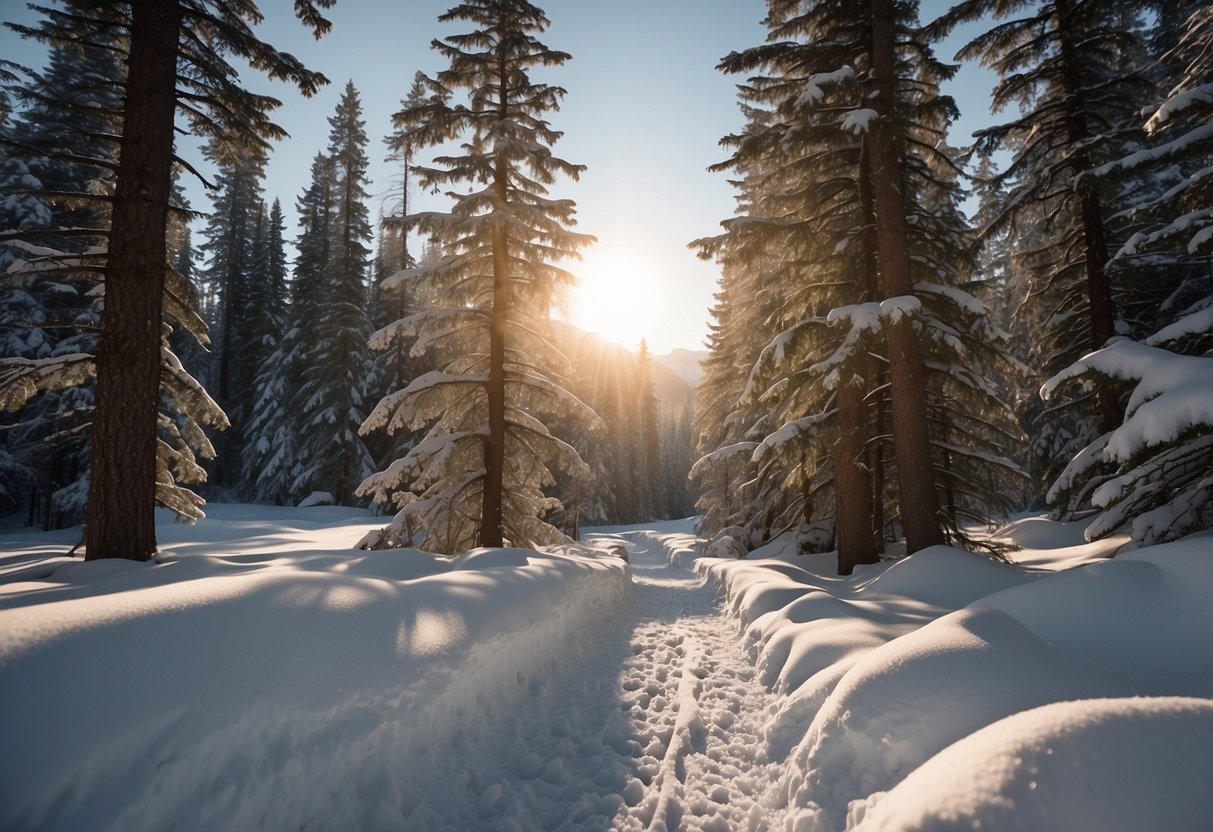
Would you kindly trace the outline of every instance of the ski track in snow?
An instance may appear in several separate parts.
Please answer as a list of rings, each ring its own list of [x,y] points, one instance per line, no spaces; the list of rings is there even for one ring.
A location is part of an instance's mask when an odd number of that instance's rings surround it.
[[[530,684],[518,702],[458,731],[446,748],[420,750],[432,763],[417,767],[427,774],[401,788],[399,812],[381,813],[374,825],[386,829],[469,830],[703,830],[710,832],[768,829],[765,807],[775,768],[766,760],[761,728],[772,699],[743,653],[734,621],[722,614],[715,588],[684,568],[668,565],[663,545],[641,532],[621,534],[629,551],[634,584],[630,601],[583,644],[581,653]]]

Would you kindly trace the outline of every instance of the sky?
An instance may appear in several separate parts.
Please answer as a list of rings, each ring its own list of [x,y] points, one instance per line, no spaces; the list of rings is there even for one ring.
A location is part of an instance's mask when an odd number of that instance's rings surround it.
[[[707,172],[706,167],[727,157],[718,140],[743,126],[734,91],[739,78],[725,76],[714,68],[724,55],[764,41],[762,0],[539,0],[553,24],[540,39],[550,47],[571,53],[574,59],[558,69],[535,75],[568,90],[562,109],[549,117],[553,127],[566,133],[554,150],[565,159],[588,167],[579,182],[558,184],[553,193],[578,202],[578,229],[599,239],[571,269],[583,279],[569,307],[574,321],[635,349],[643,336],[654,353],[702,348],[719,273],[716,264],[700,261],[686,244],[719,231],[719,223],[733,214],[734,200],[726,175]],[[262,0],[266,21],[257,31],[266,40],[327,75],[332,83],[309,100],[289,86],[248,73],[249,87],[284,100],[274,119],[291,135],[275,147],[264,182],[267,202],[279,197],[291,224],[296,198],[306,188],[312,156],[326,147],[330,117],[347,79],[360,91],[370,140],[372,215],[389,204],[399,185],[399,172],[385,161],[384,137],[416,70],[433,73],[444,67],[430,41],[466,30],[466,23],[441,24],[435,19],[453,5],[452,0],[341,0],[329,13],[334,30],[317,43],[293,17],[290,0]],[[964,115],[954,131],[953,144],[964,144],[972,130],[988,122],[989,75],[967,66],[947,91],[956,96]],[[20,61],[39,62],[41,49],[0,31],[0,53]],[[30,14],[12,0],[2,0],[0,18],[29,21]],[[444,209],[444,197],[413,193],[413,205],[420,210]],[[210,200],[199,185],[187,190],[194,208],[207,210]],[[942,12],[947,0],[925,0],[923,19]],[[963,39],[963,32],[937,50],[949,60]],[[186,148],[186,157],[198,162],[197,148]]]

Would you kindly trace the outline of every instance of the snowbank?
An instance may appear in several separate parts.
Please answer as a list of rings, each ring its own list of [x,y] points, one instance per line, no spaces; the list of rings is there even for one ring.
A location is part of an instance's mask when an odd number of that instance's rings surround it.
[[[400,796],[429,753],[464,726],[486,720],[526,695],[533,681],[578,648],[587,632],[623,600],[628,590],[627,564],[587,547],[547,553],[516,550],[478,550],[453,561],[412,550],[364,553],[345,549],[379,521],[361,512],[329,507],[296,510],[210,506],[208,519],[195,527],[161,527],[166,552],[160,563],[71,562],[20,546],[35,541],[0,537],[0,573],[0,652],[0,829],[403,828]]]
[[[762,682],[783,695],[765,728],[768,755],[786,761],[775,809],[789,832],[842,829],[863,822],[862,829],[1204,828],[1213,814],[1213,742],[1172,742],[1178,736],[1209,737],[1213,692],[1213,568],[1208,537],[1145,548],[1109,561],[1110,543],[1082,544],[1082,528],[1027,517],[997,534],[1033,548],[1012,555],[1023,563],[1001,563],[940,546],[901,560],[863,567],[846,579],[833,574],[832,556],[796,556],[777,544],[768,549],[775,557],[735,560],[706,558],[684,539],[666,539],[672,560],[693,560],[696,571],[718,583],[739,623]],[[1009,765],[1008,746],[1022,749],[1023,772]],[[1162,785],[1171,771],[1184,771],[1176,787]],[[978,784],[967,779],[968,771],[986,772]],[[1120,736],[1118,752],[1103,751]],[[1024,778],[1033,765],[1041,776]]]
[[[1088,829],[1115,832],[1198,829],[1213,817],[1213,700],[1191,698],[1094,699],[1059,703],[1023,712],[989,726],[954,744],[908,776],[893,791],[852,807],[849,827],[867,832],[971,830],[975,828],[1030,832],[1045,829]]]

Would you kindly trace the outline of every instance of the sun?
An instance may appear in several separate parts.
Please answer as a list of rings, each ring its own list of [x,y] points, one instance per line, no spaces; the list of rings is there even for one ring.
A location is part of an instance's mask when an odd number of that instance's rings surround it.
[[[637,349],[642,338],[651,339],[661,317],[664,304],[663,282],[658,271],[642,258],[633,257],[618,251],[601,251],[596,248],[587,254],[583,262],[572,265],[571,269],[581,280],[572,293],[572,323],[582,329],[602,336],[631,349]]]

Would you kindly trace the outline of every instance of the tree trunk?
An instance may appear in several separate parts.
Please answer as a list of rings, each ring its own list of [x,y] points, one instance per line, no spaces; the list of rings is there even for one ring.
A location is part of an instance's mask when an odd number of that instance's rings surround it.
[[[860,148],[860,165],[858,185],[864,227],[863,236],[864,276],[862,302],[872,302],[880,297],[875,211],[871,177],[871,144],[865,141]],[[878,399],[867,415],[872,423],[867,450],[868,478],[871,494],[871,523],[874,543],[877,554],[884,551],[885,516],[884,511],[884,458],[882,437],[885,433],[883,403]],[[884,369],[874,356],[868,355],[864,363],[865,391],[883,387]],[[869,441],[874,436],[877,441]]]
[[[883,400],[879,399],[873,403],[871,420],[873,425],[872,432],[875,441],[869,441],[869,460],[872,495],[872,526],[877,552],[882,554],[885,550],[885,537],[886,521],[884,500],[886,479],[885,446],[883,438],[886,432]],[[875,375],[877,387],[884,388],[888,372],[881,366]]]
[[[861,386],[851,383],[854,376],[844,369],[837,388],[839,439],[835,447],[834,465],[837,541],[837,562],[839,575],[850,575],[857,564],[875,563],[879,560],[871,527],[872,507],[868,472],[863,462],[867,438],[866,413]]]
[[[1080,205],[1089,322],[1091,331],[1091,350],[1101,349],[1115,334],[1115,310],[1107,268],[1108,249],[1102,216],[1101,202],[1089,185],[1081,184],[1078,178],[1082,172],[1094,167],[1086,150],[1073,154],[1072,171]],[[1078,56],[1072,32],[1065,22],[1071,15],[1070,1],[1056,0],[1057,17],[1055,22],[1068,101],[1066,119],[1067,143],[1074,149],[1090,140],[1090,131],[1085,119],[1074,108],[1079,106]],[[1097,406],[1101,432],[1107,433],[1121,426],[1123,415],[1116,396],[1106,380],[1096,380],[1095,385]]]
[[[91,473],[85,534],[86,560],[115,557],[147,560],[157,551],[154,522],[162,296],[166,263],[166,228],[170,193],[177,45],[181,16],[179,4],[162,0],[135,0],[131,6],[132,20],[123,133],[113,205],[102,324],[97,350],[97,392],[92,434]]]
[[[960,530],[954,483],[956,479],[954,473],[952,455],[947,446],[950,441],[950,426],[947,407],[942,404],[939,408],[939,416],[942,428],[942,441],[945,446],[942,456],[943,481],[945,502],[944,509],[954,531]]]
[[[508,318],[509,295],[508,291],[509,267],[505,229],[501,221],[495,221],[491,233],[493,256],[493,296],[489,327],[489,368],[487,386],[488,434],[484,443],[485,478],[483,488],[479,545],[493,547],[503,545],[503,479],[505,458],[505,331]],[[494,187],[496,199],[495,211],[503,211],[507,197],[505,160],[500,157],[497,161]]]
[[[888,345],[891,382],[892,427],[897,461],[899,502],[908,553],[944,542],[930,450],[926,404],[925,371],[921,348],[911,320],[904,316],[897,321],[887,320],[884,327]],[[872,70],[877,96],[870,102],[880,115],[871,133],[871,169],[881,289],[885,298],[913,295],[900,154],[893,121],[895,96],[895,19],[894,0],[872,0]]]

